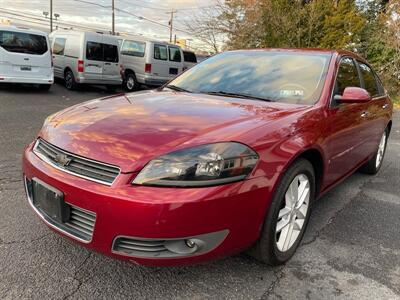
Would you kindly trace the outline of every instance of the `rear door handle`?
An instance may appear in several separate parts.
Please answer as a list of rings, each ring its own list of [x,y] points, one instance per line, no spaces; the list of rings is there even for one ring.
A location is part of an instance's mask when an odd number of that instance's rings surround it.
[[[390,106],[388,104],[384,104],[382,107],[382,109],[386,109]]]
[[[361,117],[364,118],[368,116],[370,114],[366,111],[365,111],[361,113]]]
[[[105,65],[111,65],[111,63],[105,63]]]

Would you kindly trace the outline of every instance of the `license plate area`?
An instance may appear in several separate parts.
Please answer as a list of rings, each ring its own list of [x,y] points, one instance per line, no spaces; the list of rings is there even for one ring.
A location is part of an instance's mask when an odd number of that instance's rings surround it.
[[[59,223],[63,223],[68,221],[70,216],[70,206],[64,202],[64,194],[60,191],[49,185],[35,178],[32,181],[32,194],[33,198],[32,200],[33,204],[37,209],[50,218],[55,221]]]
[[[178,73],[178,69],[176,68],[170,68],[169,70],[169,74],[173,75],[177,75]]]

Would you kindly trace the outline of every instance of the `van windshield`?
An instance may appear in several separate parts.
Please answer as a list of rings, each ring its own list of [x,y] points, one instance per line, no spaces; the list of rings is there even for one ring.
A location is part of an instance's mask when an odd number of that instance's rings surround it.
[[[37,55],[42,55],[48,51],[47,41],[45,36],[41,35],[32,34],[19,32],[7,31],[0,31],[0,46],[4,49],[9,52],[30,54]]]
[[[319,100],[325,80],[331,56],[329,53],[277,51],[234,51],[220,54],[210,58],[190,69],[172,81],[169,85],[188,92],[231,96],[236,95],[249,98],[308,105],[314,104]]]

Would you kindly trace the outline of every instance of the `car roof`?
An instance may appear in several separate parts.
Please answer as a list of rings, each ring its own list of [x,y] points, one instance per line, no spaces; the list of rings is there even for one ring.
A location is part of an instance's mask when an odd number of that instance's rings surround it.
[[[260,51],[273,52],[282,52],[307,53],[313,53],[328,54],[340,56],[349,56],[364,62],[366,62],[365,59],[356,53],[347,50],[341,49],[334,49],[312,48],[260,48],[258,49],[251,49],[237,50],[227,51],[230,52],[252,51],[256,52]]]
[[[39,30],[33,29],[27,27],[11,25],[0,25],[0,30],[12,31],[24,33],[29,33],[41,35],[45,36],[49,35],[47,33]]]

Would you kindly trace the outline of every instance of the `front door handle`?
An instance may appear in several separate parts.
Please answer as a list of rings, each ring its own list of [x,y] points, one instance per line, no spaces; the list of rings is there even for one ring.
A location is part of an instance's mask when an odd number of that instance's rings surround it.
[[[366,111],[365,111],[361,113],[361,117],[364,118],[368,116],[370,114]]]
[[[389,106],[389,104],[384,104],[382,107],[382,109],[387,109]]]

